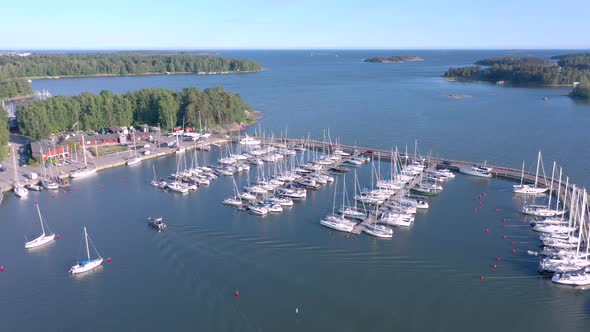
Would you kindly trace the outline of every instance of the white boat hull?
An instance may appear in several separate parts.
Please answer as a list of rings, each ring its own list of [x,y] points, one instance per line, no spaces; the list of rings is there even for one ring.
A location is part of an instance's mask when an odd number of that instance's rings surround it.
[[[42,246],[54,240],[55,236],[55,234],[51,234],[49,235],[42,235],[35,239],[25,243],[25,247],[26,249],[30,249]]]
[[[71,267],[70,272],[73,274],[78,274],[90,271],[101,265],[103,261],[103,258],[96,258],[98,259],[91,260],[84,263],[79,263]]]
[[[334,222],[329,220],[325,220],[321,219],[320,224],[326,227],[336,230],[344,232],[349,232],[349,233],[353,231],[354,226],[349,224],[344,223]]]
[[[490,178],[493,176],[489,173],[481,173],[476,171],[471,168],[473,167],[468,167],[464,168],[460,168],[459,171],[459,172],[463,174],[469,175],[486,178]]]
[[[73,178],[82,178],[87,177],[91,175],[96,174],[97,170],[98,169],[80,169],[82,170],[77,170],[71,173],[70,172],[70,177]]]

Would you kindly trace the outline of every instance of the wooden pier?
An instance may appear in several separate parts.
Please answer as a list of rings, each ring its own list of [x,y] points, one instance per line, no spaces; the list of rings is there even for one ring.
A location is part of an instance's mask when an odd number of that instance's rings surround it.
[[[402,153],[343,144],[331,144],[321,141],[303,139],[285,138],[254,137],[263,143],[272,145],[277,144],[284,144],[288,146],[304,146],[308,149],[319,150],[317,151],[340,150],[353,155],[367,156],[385,162],[391,162],[392,157],[405,159],[407,157],[411,161],[422,158],[418,156],[418,158],[410,154],[406,155]],[[522,175],[524,184],[533,184],[535,180],[535,174],[528,172],[522,173],[521,169],[512,168],[503,166],[487,164],[487,166],[492,168],[491,174],[496,177],[510,180],[520,182]],[[565,179],[562,179],[561,190],[559,190],[559,179],[553,179],[553,185],[550,178],[539,177],[539,184],[548,188],[553,187],[553,195],[557,195],[558,190],[560,192],[559,196],[560,204],[564,204],[569,209],[571,194],[574,184],[570,182],[566,189]],[[437,157],[429,157],[425,159],[427,167],[440,168],[446,168],[453,171],[459,171],[460,168],[469,167],[480,163],[470,161],[454,160]],[[235,142],[239,142],[240,137],[232,137],[229,139]],[[566,191],[570,192],[566,197]]]

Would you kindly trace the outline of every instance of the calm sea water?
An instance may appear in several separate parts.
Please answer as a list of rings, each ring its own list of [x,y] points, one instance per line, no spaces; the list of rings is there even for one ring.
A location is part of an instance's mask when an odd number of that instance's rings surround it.
[[[152,164],[160,177],[175,171],[177,162],[174,157],[147,161],[133,168],[123,167],[102,172],[98,176],[73,182],[71,193],[33,193],[24,201],[8,195],[0,208],[0,264],[7,268],[0,276],[2,330],[13,331],[61,330],[66,331],[194,330],[213,331],[365,331],[401,330],[462,331],[535,330],[584,331],[590,322],[590,292],[556,285],[536,274],[537,260],[524,252],[537,249],[534,235],[516,210],[524,203],[509,192],[512,183],[498,179],[484,180],[461,176],[446,184],[444,192],[430,201],[429,211],[418,214],[412,229],[396,229],[393,240],[340,234],[321,227],[318,220],[331,211],[335,184],[328,185],[280,215],[259,218],[221,205],[221,200],[232,192],[232,178],[223,178],[192,194],[183,197],[151,188]],[[308,52],[245,52],[225,54],[260,60],[267,70],[254,75],[208,76],[183,75],[34,81],[35,89],[48,89],[56,95],[108,89],[124,91],[146,87],[225,86],[265,112],[261,127],[277,134],[287,126],[290,135],[322,137],[322,128],[328,128],[344,142],[381,147],[410,144],[417,138],[422,152],[431,151],[456,159],[487,160],[517,166],[523,158],[533,164],[536,148],[543,148],[547,160],[559,159],[578,184],[587,180],[588,146],[584,142],[590,107],[561,96],[568,89],[502,88],[482,83],[449,83],[437,78],[447,66],[468,64],[477,59],[506,52],[410,52],[426,57],[425,62],[383,66],[359,62],[362,58],[403,52],[352,52],[313,56]],[[101,255],[114,259],[95,272],[81,277],[68,276],[67,270],[81,253],[82,226],[86,225]],[[50,226],[63,238],[42,250],[28,252],[23,249],[24,234],[31,237],[39,231],[34,204],[37,199]],[[164,215],[170,230],[159,233],[145,225],[146,216]],[[370,185],[369,165],[357,169],[362,186]],[[215,162],[218,152],[202,153],[200,159]],[[446,97],[450,93],[470,94],[470,98],[457,100]],[[482,207],[473,198],[486,192]],[[352,173],[345,179],[352,197]],[[247,175],[237,177],[239,186],[247,182]]]

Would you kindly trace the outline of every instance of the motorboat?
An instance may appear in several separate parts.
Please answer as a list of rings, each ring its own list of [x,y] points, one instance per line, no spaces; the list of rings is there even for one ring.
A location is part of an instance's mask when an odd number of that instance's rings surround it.
[[[163,218],[162,217],[156,218],[150,217],[146,220],[148,220],[149,225],[159,230],[165,230],[167,227],[166,223],[163,222]]]

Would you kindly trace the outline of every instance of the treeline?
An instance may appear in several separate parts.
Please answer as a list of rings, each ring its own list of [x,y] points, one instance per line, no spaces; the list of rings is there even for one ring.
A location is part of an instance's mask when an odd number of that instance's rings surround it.
[[[503,65],[551,65],[552,63],[540,58],[527,56],[519,57],[503,56],[505,57],[495,57],[479,60],[474,64],[484,66]]]
[[[4,109],[0,108],[0,162],[4,160],[4,159],[7,155],[7,144],[9,140],[8,118],[8,114],[7,113]]]
[[[503,81],[518,84],[561,85],[570,85],[575,82],[590,83],[590,69],[585,69],[580,66],[570,65],[571,61],[576,61],[576,63],[582,63],[580,57],[571,58],[564,58],[561,65],[538,58],[530,57],[497,57],[478,61],[477,65],[485,65],[485,67],[477,66],[471,66],[455,68],[450,68],[444,75],[444,77],[469,80],[492,81],[490,82]]]
[[[89,54],[34,54],[25,57],[13,56],[0,56],[0,78],[63,76],[119,75],[176,72],[188,72],[193,73],[210,72],[242,72],[257,71],[261,69],[261,65],[253,60],[243,59],[235,59],[211,56],[195,56],[187,54],[157,55],[151,54],[97,53]]]
[[[18,123],[21,134],[36,139],[49,137],[52,133],[68,131],[78,123],[79,129],[88,131],[115,126],[126,126],[144,124],[155,126],[159,123],[163,130],[170,130],[182,124],[184,119],[186,126],[199,128],[199,113],[203,126],[212,126],[238,122],[249,122],[248,112],[252,110],[242,99],[239,95],[226,92],[220,86],[202,91],[196,88],[187,88],[177,92],[164,89],[144,89],[123,94],[114,94],[109,91],[103,91],[98,94],[86,93],[74,97],[58,96],[42,101],[36,101],[19,105],[17,109],[17,115]]]
[[[574,67],[578,69],[585,70],[590,70],[590,53],[579,53],[577,54],[571,54],[555,56],[551,57],[551,59],[558,60],[558,65],[564,67]]]
[[[579,84],[574,88],[570,94],[570,96],[574,97],[579,99],[590,100],[590,84]]]
[[[32,92],[31,86],[26,80],[22,79],[10,79],[6,80],[0,80],[0,99],[16,97],[17,96],[29,95],[33,93]]]

